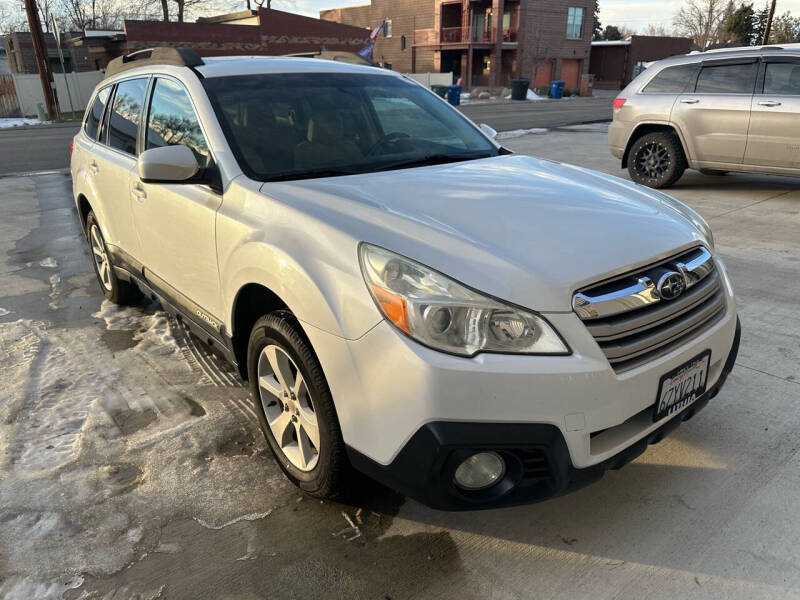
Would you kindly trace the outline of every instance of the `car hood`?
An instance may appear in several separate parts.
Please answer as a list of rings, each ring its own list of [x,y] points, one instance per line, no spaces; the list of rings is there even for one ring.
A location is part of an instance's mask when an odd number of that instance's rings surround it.
[[[540,312],[571,311],[571,297],[576,289],[704,241],[700,232],[680,211],[676,202],[663,194],[614,177],[557,162],[518,155],[511,155],[444,165],[360,175],[264,184],[262,192],[360,240],[379,245],[422,263],[480,291]]]

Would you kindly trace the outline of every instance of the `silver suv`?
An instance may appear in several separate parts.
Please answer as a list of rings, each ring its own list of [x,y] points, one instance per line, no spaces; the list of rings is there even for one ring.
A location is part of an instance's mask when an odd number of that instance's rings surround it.
[[[627,86],[614,101],[613,122],[609,130],[609,141],[612,154],[620,159],[634,181],[655,188],[669,187],[679,179],[688,167],[707,174],[720,175],[731,171],[788,175],[800,175],[800,43],[781,47],[771,46],[711,51],[670,58],[654,64]]]

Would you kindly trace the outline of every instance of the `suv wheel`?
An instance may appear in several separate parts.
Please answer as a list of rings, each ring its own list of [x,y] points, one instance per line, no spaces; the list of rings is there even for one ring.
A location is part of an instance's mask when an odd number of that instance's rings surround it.
[[[307,493],[323,498],[335,497],[342,489],[347,466],[344,444],[331,394],[319,363],[295,317],[289,311],[278,311],[260,318],[253,327],[249,340],[247,362],[250,388],[262,429],[273,454],[288,478]]]
[[[90,211],[87,217],[85,230],[95,273],[105,296],[110,301],[121,305],[134,304],[140,299],[141,293],[136,286],[128,282],[119,280],[116,275],[100,228],[94,213]]]
[[[631,148],[628,163],[629,172],[633,181],[652,188],[662,188],[671,186],[682,176],[687,167],[685,157],[679,140],[674,134],[663,132],[657,132],[644,135],[636,140]]]

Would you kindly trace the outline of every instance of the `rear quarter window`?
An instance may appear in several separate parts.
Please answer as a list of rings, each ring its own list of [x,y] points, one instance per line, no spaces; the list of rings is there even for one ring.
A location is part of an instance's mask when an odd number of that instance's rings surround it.
[[[84,126],[84,130],[87,136],[94,140],[96,139],[100,121],[111,90],[111,85],[100,90],[97,94],[89,112]]]
[[[678,94],[691,90],[697,77],[699,69],[699,65],[693,64],[688,65],[681,65],[665,68],[660,72],[647,84],[643,90],[644,93],[671,93]]]

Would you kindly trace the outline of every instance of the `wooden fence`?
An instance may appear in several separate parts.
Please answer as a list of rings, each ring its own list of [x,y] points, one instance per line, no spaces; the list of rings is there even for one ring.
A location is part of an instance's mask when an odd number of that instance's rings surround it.
[[[7,117],[20,117],[20,108],[14,81],[10,75],[0,75],[0,118]]]

